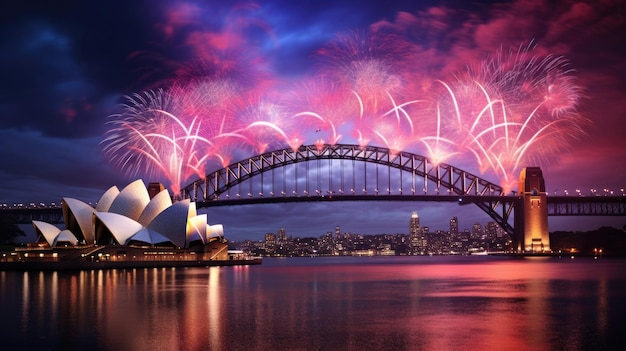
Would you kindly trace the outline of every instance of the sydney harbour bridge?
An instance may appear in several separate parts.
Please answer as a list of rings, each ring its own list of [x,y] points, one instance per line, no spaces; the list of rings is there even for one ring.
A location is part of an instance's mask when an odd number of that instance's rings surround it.
[[[527,248],[535,242],[541,245],[542,235],[547,236],[547,216],[626,216],[626,196],[548,196],[541,170],[536,167],[525,168],[520,176],[520,191],[505,194],[502,187],[478,176],[446,163],[433,163],[426,157],[404,151],[394,152],[384,147],[337,144],[304,145],[295,150],[288,148],[268,152],[233,163],[187,185],[175,197],[191,199],[199,207],[289,202],[337,201],[421,201],[454,202],[460,205],[476,205],[497,222],[511,237],[519,249]],[[12,209],[19,223],[29,223],[33,219],[52,221],[63,219],[59,209],[41,208],[31,209]]]

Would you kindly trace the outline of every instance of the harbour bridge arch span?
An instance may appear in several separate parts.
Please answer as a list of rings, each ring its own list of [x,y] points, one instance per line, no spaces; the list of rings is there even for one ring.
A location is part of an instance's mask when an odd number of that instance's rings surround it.
[[[515,228],[509,223],[517,197],[505,196],[502,187],[456,167],[445,163],[436,164],[423,156],[407,152],[394,152],[384,147],[341,144],[302,145],[296,150],[288,148],[268,152],[233,163],[189,184],[181,190],[181,196],[195,201],[198,207],[259,203],[330,201],[424,201],[457,202],[461,204],[474,203],[491,217],[508,233],[513,237]]]

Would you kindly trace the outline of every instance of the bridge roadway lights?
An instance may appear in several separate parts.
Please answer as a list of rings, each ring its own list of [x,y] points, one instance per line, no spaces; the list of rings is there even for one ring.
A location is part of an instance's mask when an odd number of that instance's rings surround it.
[[[515,209],[515,221],[516,245],[518,252],[551,252],[550,246],[548,223],[548,217],[547,194],[545,188],[545,182],[540,167],[527,167],[520,172],[519,189],[519,200]]]

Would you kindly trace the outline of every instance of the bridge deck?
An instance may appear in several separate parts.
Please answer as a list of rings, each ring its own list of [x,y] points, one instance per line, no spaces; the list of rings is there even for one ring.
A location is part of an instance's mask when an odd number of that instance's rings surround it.
[[[390,195],[386,194],[372,195],[350,195],[318,196],[271,196],[252,198],[236,198],[224,197],[211,201],[201,201],[196,203],[198,208],[270,203],[317,202],[321,201],[332,202],[357,201],[406,201],[447,202],[456,203],[463,205],[480,203],[493,204],[506,204],[514,206],[519,197],[514,196],[442,195]],[[626,216],[626,196],[547,196],[548,216]],[[7,214],[14,217],[19,224],[30,224],[33,219],[52,223],[63,223],[63,217],[61,207],[39,208],[25,208],[10,208],[0,210],[0,214]]]

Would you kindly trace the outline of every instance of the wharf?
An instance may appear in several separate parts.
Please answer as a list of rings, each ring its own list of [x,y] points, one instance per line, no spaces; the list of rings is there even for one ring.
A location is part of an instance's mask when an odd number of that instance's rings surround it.
[[[114,269],[191,267],[229,266],[244,265],[257,265],[262,263],[262,258],[245,255],[238,253],[216,252],[209,249],[208,251],[170,248],[136,247],[108,245],[82,248],[40,248],[18,249],[14,251],[2,252],[0,259],[0,271],[12,270],[25,271],[89,270]]]

